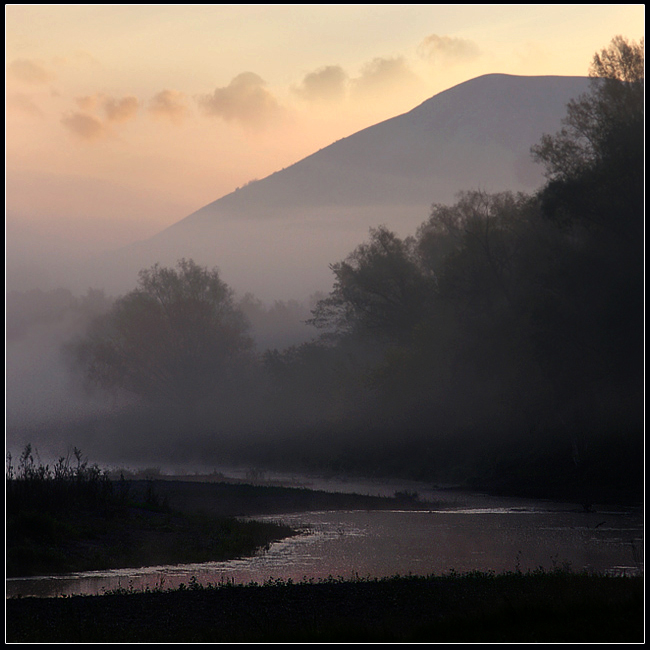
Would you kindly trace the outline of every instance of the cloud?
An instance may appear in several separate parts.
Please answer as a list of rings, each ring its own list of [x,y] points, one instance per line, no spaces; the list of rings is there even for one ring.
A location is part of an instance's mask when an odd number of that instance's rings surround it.
[[[416,87],[421,82],[411,70],[403,57],[387,58],[378,57],[369,62],[362,68],[361,75],[353,81],[355,93],[366,95],[374,95],[397,90],[405,90]]]
[[[139,102],[137,98],[133,96],[126,96],[120,99],[116,99],[101,93],[96,94],[85,96],[75,98],[75,102],[82,112],[87,113],[95,113],[100,110],[103,111],[107,122],[120,123],[128,121],[134,118],[137,112],[139,106]]]
[[[54,79],[54,74],[49,71],[38,61],[27,59],[15,59],[8,67],[9,72],[15,79],[25,83],[37,85],[44,84]]]
[[[166,119],[175,124],[179,123],[184,119],[188,112],[188,108],[185,102],[185,95],[180,91],[165,89],[156,94],[151,100],[149,104],[148,110],[153,117],[160,119]]]
[[[198,101],[206,114],[219,117],[227,121],[234,121],[246,126],[259,128],[264,126],[280,114],[282,109],[272,93],[267,90],[265,82],[259,75],[251,72],[244,72],[235,77],[228,86],[218,88],[210,95],[199,96]]]
[[[101,104],[105,100],[106,96],[101,93],[96,93],[96,94],[87,96],[79,97],[75,98],[75,102],[82,111],[87,112],[94,112]]]
[[[424,39],[419,45],[417,50],[420,57],[435,64],[454,64],[468,61],[477,57],[480,55],[480,50],[476,44],[472,41],[456,37],[442,36],[431,34]]]
[[[103,108],[105,112],[108,121],[122,123],[130,120],[134,118],[138,110],[139,102],[137,98],[133,96],[127,96],[120,99],[106,98],[103,104]]]
[[[92,54],[85,50],[76,50],[71,57],[72,62],[79,65],[95,67],[101,66],[99,62]]]
[[[43,113],[30,96],[22,93],[16,93],[7,97],[7,108],[12,111],[35,117],[42,117]]]
[[[347,92],[348,76],[345,72],[342,67],[333,65],[321,68],[306,75],[299,86],[293,90],[299,96],[310,101],[322,101],[327,102],[336,101],[344,98]]]
[[[75,136],[86,141],[96,141],[108,136],[110,132],[109,125],[127,122],[136,116],[139,105],[138,98],[129,95],[119,99],[112,98],[100,92],[92,95],[77,97],[75,101],[80,110],[66,114],[60,122]],[[101,111],[104,115],[104,120],[96,114]]]
[[[103,122],[98,118],[90,114],[79,112],[74,112],[64,116],[61,121],[64,126],[74,135],[82,140],[93,141],[103,138],[107,135],[107,130]]]

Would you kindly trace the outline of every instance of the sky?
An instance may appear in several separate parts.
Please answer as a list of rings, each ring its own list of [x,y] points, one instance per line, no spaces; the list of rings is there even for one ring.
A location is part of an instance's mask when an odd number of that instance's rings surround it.
[[[250,181],[267,176],[350,134],[409,110],[440,91],[477,76],[494,72],[521,75],[586,75],[593,55],[619,34],[637,41],[644,35],[644,5],[434,5],[430,4],[332,5],[29,5],[5,4],[6,199],[7,249],[30,240],[73,250],[81,246],[110,248],[148,237]]]

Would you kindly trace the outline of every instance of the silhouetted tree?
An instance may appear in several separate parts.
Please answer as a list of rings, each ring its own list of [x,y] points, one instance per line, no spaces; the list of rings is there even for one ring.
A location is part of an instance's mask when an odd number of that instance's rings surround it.
[[[532,153],[546,166],[548,181],[539,194],[543,213],[553,223],[562,225],[564,234],[563,251],[547,270],[545,299],[538,304],[539,333],[562,333],[564,346],[557,337],[539,336],[548,359],[557,359],[559,351],[580,350],[582,373],[590,366],[609,379],[628,377],[636,382],[642,367],[640,349],[643,333],[644,161],[644,46],[617,36],[606,49],[594,55],[590,71],[592,86],[590,92],[569,103],[564,128],[554,136],[545,135]]]
[[[538,282],[541,289],[532,314],[532,338],[539,362],[556,391],[552,407],[571,436],[575,463],[586,472],[589,446],[597,431],[616,432],[620,443],[637,446],[642,428],[643,396],[644,272],[644,42],[633,43],[617,35],[607,48],[595,54],[590,69],[591,91],[568,104],[563,128],[556,135],[545,135],[532,153],[545,167],[548,181],[538,194],[543,215],[559,227],[554,259],[539,271]]]
[[[374,376],[383,405],[393,404],[394,412],[410,410],[419,421],[454,423],[461,428],[468,421],[503,422],[513,409],[524,410],[523,396],[535,383],[529,346],[529,309],[536,290],[534,279],[547,253],[544,231],[552,227],[541,221],[535,197],[507,192],[492,194],[482,191],[461,192],[453,205],[434,204],[429,219],[418,229],[414,246],[421,274],[430,287],[426,314],[415,326],[411,339],[398,350],[394,349],[386,356]]]
[[[584,226],[604,228],[611,235],[637,243],[643,235],[640,211],[643,207],[644,161],[644,46],[617,36],[606,49],[594,55],[590,70],[591,88],[589,92],[568,103],[562,130],[554,135],[544,135],[539,144],[531,148],[534,158],[544,165],[548,182],[541,194],[543,208],[548,217],[561,224],[580,224]]]
[[[484,191],[466,191],[458,194],[456,203],[450,206],[434,204],[429,218],[419,229],[417,235],[417,250],[423,268],[436,279],[436,285],[440,295],[479,304],[482,311],[490,309],[498,303],[512,304],[517,290],[519,254],[531,223],[537,217],[538,211],[535,201],[525,194],[514,194],[510,192],[491,194]]]
[[[221,280],[217,269],[209,270],[183,258],[175,269],[155,266],[140,272],[138,287],[116,301],[109,313],[97,319],[86,336],[72,347],[87,380],[103,388],[120,388],[151,400],[163,400],[167,402],[188,403],[210,395],[225,377],[234,360],[253,345],[247,335],[247,324],[242,314],[234,307],[232,290]]]
[[[568,179],[584,173],[587,169],[611,158],[622,146],[630,144],[625,136],[626,129],[636,129],[643,120],[644,106],[644,57],[643,40],[638,44],[617,36],[612,41],[609,47],[595,54],[590,68],[591,90],[568,103],[562,129],[554,135],[544,135],[540,143],[532,148],[533,156],[545,165],[547,177],[552,180]]]
[[[309,322],[317,327],[342,333],[373,337],[390,341],[402,340],[410,335],[413,326],[424,317],[432,288],[430,280],[423,275],[416,258],[412,240],[403,241],[394,233],[383,227],[370,230],[370,240],[360,245],[344,260],[331,266],[335,279],[333,290],[327,298],[319,301]]]

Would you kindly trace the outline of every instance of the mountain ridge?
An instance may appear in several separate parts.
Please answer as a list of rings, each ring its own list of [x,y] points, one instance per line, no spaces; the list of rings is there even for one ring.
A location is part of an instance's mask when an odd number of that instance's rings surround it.
[[[427,127],[435,126],[436,121],[444,120],[448,131],[437,139],[437,144],[446,150],[463,144],[488,145],[485,126],[481,121],[485,116],[479,113],[471,120],[457,111],[457,96],[469,88],[476,95],[478,89],[480,99],[489,101],[492,106],[499,100],[507,109],[507,97],[513,81],[518,85],[545,80],[545,90],[551,85],[568,99],[574,95],[574,86],[585,91],[587,78],[554,76],[530,77],[492,73],[469,80],[438,93],[407,112],[365,128],[341,139],[262,179],[254,181],[206,205],[165,229],[172,229],[182,223],[218,209],[240,213],[242,209],[236,205],[247,199],[259,204],[255,196],[263,193],[267,209],[272,209],[275,202],[268,202],[269,195],[283,206],[304,204],[308,201],[296,201],[300,194],[286,193],[281,196],[268,191],[270,185],[293,175],[292,181],[302,180],[307,176],[306,169],[313,173],[321,170],[329,157],[336,158],[335,164],[340,165],[342,160],[347,160],[346,168],[363,165],[372,172],[386,176],[388,172],[402,171],[400,178],[417,176],[422,177],[431,174],[431,168],[413,163],[413,147],[421,152],[432,140],[420,136]],[[557,126],[557,102],[554,95],[545,103],[544,92],[536,92],[535,97],[535,124],[540,124],[539,128],[530,128],[530,119],[523,130],[530,132],[528,148],[536,142],[547,127]],[[506,119],[507,128],[492,140],[500,144],[506,143],[511,147],[516,146],[519,133],[513,129],[511,119]],[[327,205],[341,203],[323,196],[311,193],[308,204],[313,205]],[[392,147],[390,166],[378,164],[380,159],[383,152]],[[406,120],[412,121],[409,130],[402,128],[397,136],[393,127]],[[397,137],[409,145],[408,156],[404,147],[397,148]],[[346,193],[345,200],[355,199],[365,206],[358,198]],[[338,186],[338,197],[349,188]],[[409,142],[404,136],[405,132],[414,135]],[[534,181],[542,181],[540,172]],[[436,172],[443,173],[444,169],[437,168]],[[363,156],[359,156],[359,149],[363,149]],[[468,126],[475,126],[474,130],[468,130]],[[545,114],[550,115],[550,119],[544,119]],[[313,181],[310,190],[314,190]]]
[[[151,237],[132,244],[95,261],[84,276],[101,278],[110,293],[132,289],[139,270],[155,263],[174,265],[179,258],[192,258],[198,263],[220,269],[223,279],[240,294],[251,293],[263,300],[305,299],[317,291],[330,291],[332,281],[329,265],[340,260],[367,238],[369,228],[383,225],[406,237],[427,219],[432,203],[451,203],[459,191],[481,189],[491,192],[507,190],[533,192],[543,183],[542,171],[532,160],[529,149],[546,133],[559,130],[567,102],[588,89],[589,78],[552,76],[526,77],[491,73],[474,78],[434,95],[409,111],[346,136],[287,167],[225,195],[195,211]]]

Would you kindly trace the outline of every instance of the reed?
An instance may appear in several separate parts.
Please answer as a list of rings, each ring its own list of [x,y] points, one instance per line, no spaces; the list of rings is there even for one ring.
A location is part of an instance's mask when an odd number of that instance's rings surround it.
[[[288,527],[270,523],[237,520],[231,517],[216,517],[172,511],[165,497],[157,493],[151,481],[135,484],[121,479],[113,482],[97,465],[90,465],[76,448],[71,458],[63,457],[51,467],[36,461],[32,446],[27,444],[15,467],[10,456],[6,461],[6,577],[17,577],[164,564],[226,560],[253,554],[257,549],[295,533]]]

